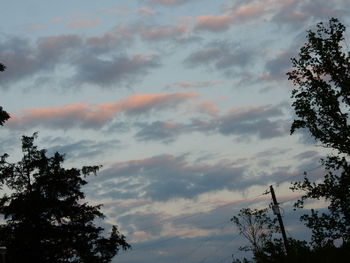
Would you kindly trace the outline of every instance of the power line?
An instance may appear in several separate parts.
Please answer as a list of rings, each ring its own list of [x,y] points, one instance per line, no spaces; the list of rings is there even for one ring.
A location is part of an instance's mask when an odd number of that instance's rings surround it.
[[[170,219],[170,220],[167,218],[160,220],[160,222],[155,223],[133,232],[128,234],[132,234],[136,232],[143,231],[151,229],[155,227],[160,227],[158,226],[165,224],[161,222],[169,222],[169,221],[173,223],[184,220],[185,219],[196,217],[208,212],[209,211],[202,211],[197,213],[189,215],[183,216],[178,217]],[[265,192],[256,196],[244,198],[236,201],[233,205],[233,203],[229,203],[215,207],[211,210],[214,210],[224,208],[228,206],[234,205],[238,202],[247,201],[245,200],[253,199],[249,202],[253,202],[255,201],[262,196],[267,193],[266,190]],[[283,178],[283,180],[281,180],[272,184],[273,186],[278,185],[282,182],[289,178],[295,177],[296,174],[300,174],[302,173],[297,173],[292,175],[287,178]],[[323,166],[321,165],[318,166],[310,169],[304,172],[310,172],[319,168]],[[211,206],[206,206],[201,208],[201,209],[205,208],[209,208]]]
[[[228,255],[230,256],[227,256],[219,261],[215,263],[221,263],[225,261],[227,259],[231,257],[232,257],[232,255]]]
[[[312,168],[308,170],[301,172],[295,173],[291,175],[286,178],[282,178],[282,180],[279,180],[279,181],[272,184],[273,186],[277,186],[277,187],[282,183],[289,179],[290,179],[299,175],[304,175],[305,177],[306,173],[308,173],[322,167],[324,165],[319,165],[317,166]]]
[[[210,240],[215,238],[217,236],[210,236],[210,237],[205,239],[200,242],[198,246],[190,251],[190,253],[189,253],[181,260],[178,262],[184,261],[182,260],[187,259],[192,255],[198,250],[201,248],[204,243],[209,241]],[[228,224],[229,223],[231,222],[226,220],[222,226],[220,230],[223,230],[224,226]]]
[[[233,236],[235,237],[230,240],[232,241],[225,243],[227,244],[220,248],[219,251],[223,250],[225,248],[233,242],[236,238],[240,236],[241,235],[235,235],[237,236]],[[200,260],[198,263],[202,263],[204,262],[209,258],[214,255],[217,255],[215,254],[212,254],[208,255]]]
[[[295,199],[299,198],[303,195],[298,195],[294,197],[283,201],[279,203],[282,204],[283,204]]]
[[[173,218],[169,220],[168,218],[164,219],[159,222],[133,232],[131,234],[135,233],[139,231],[143,231],[154,228],[154,227],[158,227],[165,224],[170,222],[173,223],[187,219],[196,217],[204,214],[208,212],[208,211],[202,211],[197,213],[189,215]],[[265,191],[264,193],[251,197],[244,198],[237,201],[233,203],[229,203],[215,207],[211,211],[231,206],[236,206],[238,202],[242,202],[251,199],[250,202],[253,203],[258,199],[267,193],[269,191]],[[131,251],[139,251],[144,248],[151,248],[155,246],[159,247],[159,243],[165,243],[179,238],[179,236],[174,236],[164,239],[158,240],[154,243],[150,244],[147,244],[143,246],[136,247]],[[189,254],[184,258],[188,258],[194,254],[200,247],[200,245],[195,248],[191,250]],[[212,225],[202,226],[205,227],[213,227],[218,225],[227,224],[227,221],[218,224]],[[201,241],[201,244],[216,237],[215,236],[207,238]],[[305,172],[310,172],[317,169],[323,165],[318,166],[310,169]],[[283,179],[273,184],[277,185],[286,180],[288,178],[282,178]],[[204,262],[208,258],[213,255],[208,255],[200,261],[200,263]],[[299,197],[294,197],[285,201],[281,202],[284,203]],[[231,242],[240,235],[236,235],[234,239],[226,245],[224,247],[231,243]],[[295,177],[296,173],[288,177],[289,178]],[[118,255],[126,254],[128,251],[120,251],[125,252]],[[211,206],[206,206],[201,208],[201,209],[205,208],[209,208]],[[229,257],[225,257],[223,260]],[[180,260],[183,261],[183,259]],[[297,173],[300,174],[302,173]]]
[[[175,240],[179,238],[179,236],[173,236],[168,238],[159,240],[154,243],[150,244],[148,244],[141,246],[136,247],[131,251],[139,250],[145,248],[149,248],[155,246],[159,247],[159,243],[163,243],[162,244],[172,240]],[[229,223],[229,221],[225,220],[224,222],[216,223],[217,224],[212,224],[204,226],[202,227],[208,228]],[[119,255],[128,253],[128,251],[123,251],[125,252]],[[186,232],[189,233],[191,233],[191,231]],[[130,250],[129,252],[131,252]]]
[[[161,220],[160,221],[160,222],[155,223],[133,232],[132,232],[128,234],[133,234],[137,232],[143,232],[146,230],[152,229],[152,228],[160,226],[170,222],[173,223],[187,219],[199,216],[208,212],[209,211],[202,211],[191,215],[182,216],[170,219],[170,221],[168,218]],[[237,201],[233,203],[229,203],[212,208],[211,211],[214,210],[221,209],[229,206],[233,206],[237,205],[237,202],[241,202],[251,199],[253,199],[249,202],[253,202],[255,201],[260,197],[264,195],[264,193],[251,197],[248,197],[243,199],[237,200]],[[208,208],[211,206],[205,206],[200,209],[206,208]]]

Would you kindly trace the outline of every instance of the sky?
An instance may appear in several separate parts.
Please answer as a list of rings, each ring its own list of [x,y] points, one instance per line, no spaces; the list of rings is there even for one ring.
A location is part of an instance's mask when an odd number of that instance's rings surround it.
[[[317,23],[336,16],[349,29],[350,2],[346,0],[136,0],[74,1],[12,0],[2,4],[2,22],[0,26],[0,62],[6,65],[7,70],[0,75],[0,104],[12,117],[0,130],[0,153],[7,152],[13,162],[20,158],[20,136],[39,132],[38,145],[52,154],[57,151],[66,154],[66,167],[103,164],[98,176],[90,178],[85,190],[88,201],[94,204],[102,204],[106,218],[100,222],[108,231],[115,223],[134,249],[119,254],[113,262],[127,263],[196,262],[232,262],[232,254],[238,258],[249,255],[238,251],[238,247],[247,244],[229,220],[243,207],[267,208],[271,201],[269,195],[262,195],[273,184],[283,212],[288,235],[297,238],[308,238],[308,233],[298,220],[303,211],[293,211],[292,205],[300,194],[289,190],[290,182],[302,179],[305,170],[311,178],[317,179],[323,174],[318,160],[327,153],[304,131],[290,136],[290,128],[293,118],[290,95],[293,87],[285,75],[291,67],[290,58],[296,57],[300,48],[306,40],[306,31],[314,28]],[[310,203],[305,209],[325,207],[323,203]]]

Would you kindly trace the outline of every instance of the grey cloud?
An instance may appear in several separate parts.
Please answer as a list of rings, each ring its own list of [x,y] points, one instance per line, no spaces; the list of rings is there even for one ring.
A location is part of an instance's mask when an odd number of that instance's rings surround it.
[[[186,233],[185,229],[195,232],[195,229],[199,229],[213,231],[209,234],[193,236],[185,236],[183,235],[176,237],[175,234],[164,237],[160,235],[156,238],[150,240],[135,242],[132,243],[134,250],[116,259],[119,261],[130,263],[144,262],[148,263],[155,262],[199,262],[203,261],[226,262],[232,261],[232,257],[239,258],[247,255],[239,253],[239,247],[247,243],[244,237],[240,236],[233,224],[229,220],[232,216],[237,215],[239,208],[244,204],[246,208],[257,203],[251,203],[247,202],[242,204],[233,204],[226,207],[211,210],[205,213],[199,213],[199,216],[195,216],[189,220],[185,219],[173,224],[179,233]],[[302,210],[293,211],[290,203],[284,203],[285,198],[280,198],[281,204],[285,213],[285,225],[288,231],[293,231],[293,236],[301,240],[309,240],[310,234],[309,230],[299,220],[300,216],[306,212],[306,210]],[[135,214],[131,221],[132,222],[142,221],[143,216],[147,220],[152,217],[157,218],[157,215]],[[174,220],[159,222],[159,227],[163,226],[162,224],[170,223]],[[269,199],[263,201],[264,206],[268,206]],[[271,209],[268,214],[273,217]],[[136,230],[142,231],[142,227]]]
[[[160,66],[159,60],[159,56],[149,56],[135,55],[131,57],[125,56],[114,57],[110,59],[103,59],[96,57],[82,57],[75,61],[77,71],[75,75],[72,79],[73,83],[80,83],[78,84],[87,83],[96,84],[102,86],[113,86],[117,87],[119,83],[127,83],[132,82],[136,79],[148,73],[149,70]]]
[[[289,149],[281,149],[276,147],[272,147],[274,148],[271,148],[267,150],[260,152],[259,152],[254,156],[258,157],[275,156],[281,155],[288,152],[289,151],[291,150]]]
[[[129,46],[133,43],[135,35],[135,30],[128,26],[123,25],[119,25],[114,27],[111,31],[107,32],[100,36],[94,36],[87,38],[85,42],[88,48],[87,53],[100,54],[110,53],[114,51],[118,48],[119,49]]]
[[[217,70],[224,72],[226,74],[230,74],[241,71],[249,65],[253,60],[257,52],[253,50],[246,47],[243,47],[238,44],[232,43],[225,41],[216,41],[218,42],[213,42],[207,45],[200,50],[195,52],[191,54],[184,60],[184,64],[189,67],[196,67],[201,66],[208,67],[212,67]]]
[[[186,26],[178,26],[168,25],[158,26],[160,25],[152,26],[150,25],[146,26],[142,25],[138,29],[141,39],[148,41],[154,42],[155,41],[170,40],[174,40],[184,38],[187,28]]]
[[[298,28],[302,27],[308,21],[312,20],[318,22],[325,19],[327,20],[332,17],[336,17],[340,18],[349,14],[348,9],[350,5],[344,1],[337,1],[337,4],[333,1],[323,0],[316,1],[309,0],[305,1],[290,1],[283,5],[283,6],[272,18],[272,22],[279,24],[284,24],[290,26],[294,28]]]
[[[178,6],[193,2],[197,1],[199,0],[143,0],[153,5],[157,5],[161,6],[170,7]]]
[[[286,135],[285,121],[281,119],[277,120],[271,120],[270,118],[283,116],[283,113],[281,105],[276,106],[271,106],[259,107],[250,109],[240,112],[232,112],[227,114],[219,119],[217,125],[220,132],[225,135],[234,134],[238,135],[253,134],[257,136],[262,139],[264,139]]]
[[[147,124],[149,123],[141,123],[135,124],[141,128],[135,135],[136,138],[141,141],[161,141],[165,143],[169,143],[174,141],[178,135],[184,132],[186,128],[185,125],[180,124],[171,122],[167,122],[158,121]]]
[[[308,159],[320,156],[318,152],[313,150],[308,150],[310,151],[306,151],[301,153],[294,156],[295,159],[302,160]]]
[[[265,67],[267,74],[266,80],[271,81],[277,81],[286,80],[287,78],[286,73],[290,70],[292,65],[291,60],[291,58],[296,56],[297,48],[293,49],[290,49],[294,51],[289,51],[278,54],[276,57],[266,62]]]
[[[182,198],[189,199],[196,198],[199,194],[222,190],[226,189],[240,191],[252,185],[257,184],[265,185],[267,181],[272,180],[276,177],[280,177],[281,173],[274,175],[249,176],[245,174],[247,167],[232,165],[232,162],[224,161],[214,164],[191,164],[182,156],[177,157],[170,155],[161,155],[149,158],[114,164],[102,171],[100,176],[94,178],[94,184],[113,185],[109,188],[104,187],[103,193],[101,192],[104,198],[111,198],[115,197],[115,186],[112,182],[117,182],[123,181],[123,190],[137,199],[149,199],[159,201],[165,201],[178,198]],[[132,187],[135,182],[140,183],[136,187]],[[117,198],[123,198],[119,194]]]
[[[32,80],[36,83],[44,80],[48,81],[52,81],[58,67],[65,67],[69,66],[73,75],[69,81],[65,81],[62,86],[70,86],[84,83],[87,84],[118,87],[122,84],[127,84],[136,80],[147,74],[149,70],[159,66],[159,57],[156,55],[143,55],[139,54],[133,55],[124,55],[114,56],[109,59],[102,59],[101,55],[119,52],[121,45],[132,41],[132,37],[123,32],[123,37],[118,34],[123,29],[117,29],[112,33],[107,33],[100,37],[91,37],[87,39],[81,37],[77,35],[61,35],[50,37],[41,37],[34,44],[27,39],[15,37],[8,37],[0,42],[0,61],[6,65],[7,69],[2,75],[0,81],[0,88],[7,89],[13,84],[26,80]]]
[[[272,106],[261,106],[257,107],[236,109],[222,115],[215,115],[208,119],[193,118],[190,122],[186,123],[164,122],[160,121],[149,123],[137,123],[136,125],[140,130],[135,134],[135,138],[141,141],[158,141],[166,143],[172,142],[180,135],[193,132],[199,132],[207,134],[219,133],[225,136],[235,136],[239,140],[247,140],[253,137],[257,137],[261,139],[268,139],[287,135],[289,132],[289,121],[283,118],[284,114],[283,112],[284,104]]]
[[[145,213],[137,212],[135,213],[129,214],[122,216],[118,217],[118,222],[122,223],[121,224],[126,226],[126,230],[130,233],[134,233],[138,231],[140,231],[148,233],[154,236],[159,234],[163,231],[163,227],[161,223],[164,219],[162,215],[157,213]]]
[[[39,38],[35,45],[32,45],[29,40],[16,37],[10,37],[4,40],[0,44],[0,60],[6,65],[7,69],[2,76],[0,80],[0,86],[7,89],[9,84],[26,79],[35,75],[39,75],[47,73],[54,70],[62,62],[67,59],[67,55],[79,47],[81,43],[81,39],[76,35],[60,35],[62,36]]]
[[[18,134],[11,133],[11,135],[8,134],[5,136],[2,134],[0,138],[0,155],[2,155],[5,153],[10,153],[14,151],[15,149],[20,147],[20,135]]]
[[[82,140],[66,143],[71,139],[67,139],[65,143],[54,144],[48,147],[47,151],[50,156],[56,152],[66,155],[68,159],[72,159],[87,158],[102,155],[107,153],[109,149],[118,147],[122,147],[121,142],[117,140],[100,141],[86,140]]]
[[[221,84],[225,82],[222,80],[218,80],[216,81],[210,81],[192,82],[177,82],[173,84],[169,85],[166,86],[165,89],[174,88],[178,88],[176,87],[188,89],[189,88],[200,88],[209,87],[213,87]]]

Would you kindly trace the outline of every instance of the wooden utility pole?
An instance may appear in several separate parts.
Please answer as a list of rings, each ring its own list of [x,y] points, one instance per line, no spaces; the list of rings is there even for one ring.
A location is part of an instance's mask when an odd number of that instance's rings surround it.
[[[272,198],[273,202],[273,206],[272,208],[275,215],[277,216],[279,223],[282,235],[285,248],[288,257],[289,251],[289,246],[288,241],[284,227],[284,226],[278,203],[276,198],[274,190],[272,184],[270,187],[270,191]]]

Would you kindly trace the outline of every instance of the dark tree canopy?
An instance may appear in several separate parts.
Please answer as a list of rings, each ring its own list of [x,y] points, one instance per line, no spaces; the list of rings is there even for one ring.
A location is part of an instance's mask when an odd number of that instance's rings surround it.
[[[325,199],[328,203],[328,211],[324,213],[312,210],[310,215],[305,215],[301,217],[312,230],[312,240],[315,247],[325,247],[334,246],[334,240],[342,240],[343,245],[350,244],[350,166],[349,162],[350,154],[350,121],[349,117],[350,105],[350,54],[343,51],[345,26],[333,17],[327,25],[319,22],[316,32],[308,31],[307,42],[300,50],[299,57],[292,59],[293,69],[288,73],[289,79],[293,81],[295,87],[292,93],[293,105],[297,119],[292,123],[291,133],[298,129],[306,128],[316,141],[320,142],[325,147],[333,149],[333,154],[322,160],[326,173],[322,182],[310,182],[306,176],[303,181],[295,183],[291,189],[295,190],[302,190],[306,194],[297,202],[296,207],[303,207],[304,201],[308,199]]]
[[[0,105],[0,125],[3,126],[4,122],[8,120],[10,118],[9,114],[5,111],[4,111],[2,107]]]
[[[341,153],[350,154],[350,121],[349,117],[350,103],[350,54],[343,52],[345,26],[340,23],[337,19],[332,18],[327,26],[322,23],[318,23],[316,32],[308,31],[307,42],[300,50],[299,57],[292,59],[293,69],[287,75],[296,87],[292,92],[293,105],[297,118],[293,123],[291,129],[291,133],[298,129],[305,128],[311,133],[315,140],[320,141],[323,145],[337,150]]]
[[[290,237],[288,239],[289,246],[288,255],[285,252],[284,245],[281,238],[274,238],[275,234],[280,231],[276,219],[271,219],[267,213],[267,209],[260,210],[256,209],[244,208],[235,216],[231,219],[238,229],[240,234],[244,236],[249,241],[250,245],[239,248],[242,250],[254,252],[252,260],[245,259],[234,259],[233,263],[308,263],[331,263],[338,262],[340,263],[347,262],[350,256],[350,243],[340,248],[333,247],[313,248],[308,245],[306,241],[300,241]]]
[[[6,111],[5,112],[1,106],[0,105],[0,125],[2,126],[6,120],[7,121],[10,117],[9,115]],[[4,71],[7,68],[2,64],[0,62],[0,72]]]
[[[246,249],[254,252],[253,260],[245,259],[241,260],[237,259],[233,263],[274,263],[290,263],[294,262],[305,263],[315,262],[319,263],[348,262],[350,257],[350,117],[350,53],[343,52],[345,26],[333,17],[326,25],[322,23],[317,24],[316,32],[308,30],[307,41],[301,49],[298,57],[292,59],[293,68],[287,75],[295,86],[292,92],[293,106],[296,116],[291,128],[292,135],[297,129],[305,129],[311,134],[313,138],[323,146],[333,150],[333,154],[321,160],[325,170],[324,179],[312,183],[306,175],[303,181],[292,184],[292,190],[301,190],[304,194],[294,207],[302,208],[307,199],[322,199],[328,202],[328,211],[322,212],[311,209],[311,213],[303,215],[301,219],[312,230],[311,244],[289,238],[288,256],[283,249],[282,239],[272,239],[275,226],[264,210],[242,209],[239,214],[231,219],[236,225],[243,236],[247,238],[251,245]]]
[[[235,225],[238,229],[239,233],[246,238],[249,243],[249,245],[239,248],[244,251],[249,251],[253,252],[254,258],[257,260],[265,255],[267,245],[272,242],[273,235],[280,231],[277,225],[277,219],[271,219],[267,214],[267,209],[263,209],[261,210],[257,209],[243,208],[237,215],[232,217],[231,220]],[[283,254],[283,248],[282,251]]]
[[[84,179],[91,174],[96,174],[100,166],[86,166],[81,169],[74,168],[66,169],[62,167],[64,156],[58,153],[51,157],[46,157],[46,151],[38,149],[34,142],[36,134],[30,137],[22,136],[22,146],[23,156],[22,160],[16,163],[7,163],[7,153],[0,157],[0,180],[3,192],[6,188],[6,193],[0,199],[0,211],[4,216],[6,222],[0,225],[0,246],[7,246],[8,262],[41,262],[54,263],[58,262],[95,263],[107,263],[117,254],[120,249],[129,249],[129,244],[125,241],[125,237],[118,232],[114,225],[108,237],[102,235],[104,229],[94,223],[95,219],[104,217],[100,210],[101,205],[90,205],[84,201],[85,196],[81,188],[88,182]]]

